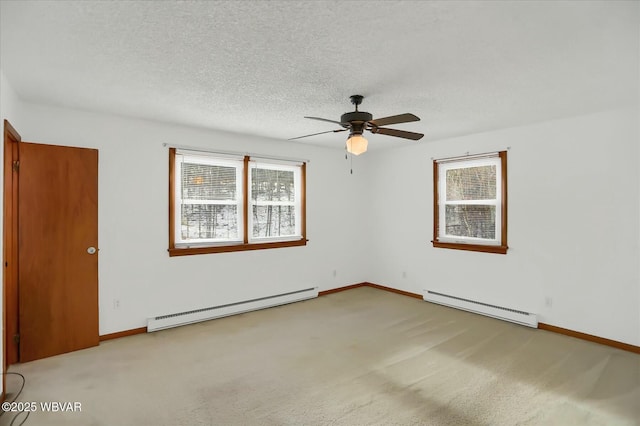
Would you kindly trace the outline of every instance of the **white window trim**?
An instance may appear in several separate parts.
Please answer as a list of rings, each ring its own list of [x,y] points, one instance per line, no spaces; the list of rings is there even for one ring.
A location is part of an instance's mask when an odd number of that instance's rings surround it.
[[[438,164],[438,207],[439,212],[438,217],[439,221],[437,241],[445,243],[472,244],[476,244],[494,246],[500,246],[502,241],[501,229],[502,217],[502,181],[501,177],[502,171],[501,158],[497,154],[489,156],[484,156],[477,158],[465,159],[467,158],[451,159]],[[490,165],[496,165],[496,200],[468,200],[446,201],[446,171],[453,169],[467,168],[474,167],[487,166]],[[446,205],[491,205],[495,206],[496,215],[495,222],[495,239],[490,239],[449,235],[445,234],[446,230]]]
[[[195,155],[188,153],[176,152],[175,159],[175,176],[174,183],[175,187],[174,218],[174,232],[175,246],[178,248],[191,247],[218,246],[238,244],[242,244],[244,240],[242,221],[243,203],[243,189],[242,185],[243,177],[243,159],[234,157],[224,158],[215,157],[211,155]],[[197,200],[183,199],[181,189],[182,175],[181,171],[183,162],[217,166],[234,167],[236,171],[236,200]],[[236,222],[238,225],[238,237],[231,239],[224,239],[220,238],[212,239],[182,239],[182,204],[219,205],[236,205]]]
[[[292,241],[298,240],[302,238],[301,214],[302,216],[301,205],[302,193],[301,164],[282,161],[259,161],[249,160],[248,183],[248,239],[249,243]],[[287,201],[254,201],[251,196],[252,180],[252,175],[251,170],[254,168],[262,168],[272,170],[292,171],[294,174],[294,188],[295,192],[294,197],[295,201],[291,202]],[[253,236],[253,225],[254,223],[252,211],[254,206],[269,206],[267,205],[278,206],[293,206],[295,209],[295,233],[292,235],[264,237],[257,237]]]

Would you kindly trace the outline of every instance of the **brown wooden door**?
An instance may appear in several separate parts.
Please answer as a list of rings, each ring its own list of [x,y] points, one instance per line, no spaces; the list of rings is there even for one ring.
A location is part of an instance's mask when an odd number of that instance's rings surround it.
[[[27,143],[19,143],[18,197],[18,278],[20,353],[20,361],[24,362],[98,345],[99,341],[98,318],[98,253],[97,206],[98,150]],[[96,248],[94,255],[87,252],[90,247]]]

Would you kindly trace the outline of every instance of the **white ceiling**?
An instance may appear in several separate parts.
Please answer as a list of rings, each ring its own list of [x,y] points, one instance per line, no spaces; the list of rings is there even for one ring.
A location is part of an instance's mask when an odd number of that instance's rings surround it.
[[[392,1],[232,1],[228,2],[158,1],[1,1],[1,66],[8,80],[24,100],[284,139],[336,128],[330,124],[306,119],[302,116],[318,116],[337,120],[342,113],[353,110],[348,95],[361,94],[366,97],[360,109],[379,117],[410,112],[422,117],[420,122],[391,126],[427,135],[416,143],[377,134],[369,137],[373,149],[417,143],[460,135],[637,104],[639,91],[639,2],[557,1],[448,1],[414,2]],[[343,147],[344,134],[329,134],[291,142]]]

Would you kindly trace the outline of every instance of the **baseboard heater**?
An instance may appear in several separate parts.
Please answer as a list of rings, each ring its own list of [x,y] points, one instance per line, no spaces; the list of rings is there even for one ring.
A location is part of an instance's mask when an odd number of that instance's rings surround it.
[[[318,296],[318,287],[313,287],[280,294],[252,299],[243,301],[193,310],[148,318],[147,331],[151,332],[184,325],[228,316],[272,307],[314,298]]]
[[[426,301],[456,308],[463,310],[488,316],[535,328],[539,327],[536,314],[526,312],[510,308],[499,306],[455,296],[445,294],[429,290],[425,290],[423,298]]]

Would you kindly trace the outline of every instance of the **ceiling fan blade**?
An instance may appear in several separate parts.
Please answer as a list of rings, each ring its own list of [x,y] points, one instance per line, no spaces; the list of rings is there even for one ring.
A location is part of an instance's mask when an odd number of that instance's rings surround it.
[[[318,120],[332,123],[337,124],[341,126],[346,128],[349,127],[349,123],[342,123],[338,121],[327,119],[316,117],[310,117],[306,116],[303,118]]]
[[[408,113],[403,114],[381,118],[376,119],[369,121],[370,124],[377,127],[396,124],[417,121],[421,119],[415,115]]]
[[[307,135],[291,138],[286,140],[294,140],[322,134],[330,133],[334,133],[346,131],[348,129],[336,129],[338,130],[333,130],[322,132]]]
[[[397,137],[414,140],[418,140],[422,138],[424,134],[417,133],[400,130],[395,129],[383,128],[379,128],[375,127],[369,130],[373,133],[377,133]]]

